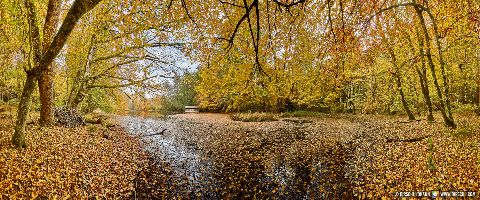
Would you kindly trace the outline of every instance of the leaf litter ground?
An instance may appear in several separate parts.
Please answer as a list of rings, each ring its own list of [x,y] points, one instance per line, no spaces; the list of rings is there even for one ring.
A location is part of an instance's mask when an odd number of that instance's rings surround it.
[[[118,121],[125,127],[126,132],[119,130],[92,129],[87,127],[42,129],[34,124],[28,126],[28,139],[30,146],[25,150],[14,150],[10,144],[10,138],[13,132],[11,117],[3,115],[0,120],[0,191],[3,199],[69,197],[75,199],[96,197],[112,199],[152,199],[187,198],[214,199],[237,198],[310,199],[393,198],[396,191],[473,191],[479,193],[480,175],[478,171],[480,164],[478,127],[480,123],[477,117],[459,117],[460,127],[468,127],[469,135],[444,128],[440,123],[430,123],[423,121],[400,123],[399,117],[335,115],[297,120],[292,118],[269,122],[232,122],[227,115],[213,114],[174,115],[162,119],[148,119],[132,117],[120,117]],[[422,138],[417,141],[407,142],[410,138]],[[105,130],[109,136],[105,138]]]
[[[203,197],[208,199],[227,198],[324,199],[340,199],[361,198],[374,199],[382,197],[389,199],[394,197],[396,191],[448,191],[479,192],[478,184],[480,179],[478,169],[480,162],[478,152],[478,117],[459,117],[460,127],[469,127],[471,133],[463,137],[453,137],[456,131],[449,130],[439,123],[429,123],[425,121],[416,121],[405,123],[401,118],[393,116],[373,116],[331,115],[322,117],[303,119],[290,118],[269,122],[243,122],[231,121],[227,115],[213,114],[184,114],[151,121],[128,117],[122,119],[129,132],[135,135],[148,135],[159,130],[168,129],[164,134],[141,138],[158,160],[170,164],[177,180],[183,180],[182,187],[170,188],[170,198],[180,194],[188,198]],[[166,153],[166,149],[174,150],[180,154],[174,152]],[[169,144],[176,144],[177,148],[171,148]]]

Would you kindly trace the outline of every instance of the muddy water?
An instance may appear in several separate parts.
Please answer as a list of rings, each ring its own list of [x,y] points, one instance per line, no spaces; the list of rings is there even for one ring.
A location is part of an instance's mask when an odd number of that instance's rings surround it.
[[[280,129],[265,136],[261,136],[264,132],[253,130],[248,130],[246,135],[237,134],[246,130],[237,124],[228,124],[221,126],[217,126],[211,123],[180,119],[173,117],[154,119],[135,117],[120,117],[121,122],[125,130],[133,136],[140,137],[145,144],[145,149],[153,155],[157,160],[168,163],[173,168],[173,174],[178,181],[187,179],[186,188],[178,191],[167,191],[175,194],[174,197],[200,198],[202,199],[249,198],[304,199],[340,199],[351,198],[351,187],[348,180],[344,178],[344,165],[348,155],[345,150],[346,147],[339,144],[323,151],[316,151],[307,156],[286,154],[286,148],[291,148],[288,144],[298,143],[309,138],[304,135],[299,136],[299,127]],[[236,140],[226,139],[231,135],[235,136]],[[257,141],[258,145],[250,145]],[[164,130],[163,134],[159,134]]]

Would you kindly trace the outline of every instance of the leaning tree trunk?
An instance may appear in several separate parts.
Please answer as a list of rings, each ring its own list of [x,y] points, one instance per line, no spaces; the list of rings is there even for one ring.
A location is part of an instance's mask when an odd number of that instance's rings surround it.
[[[395,76],[397,89],[400,95],[402,104],[403,107],[408,116],[409,120],[415,120],[415,118],[410,109],[406,100],[401,83],[401,78],[398,71],[400,70],[397,65],[397,61],[396,56],[394,50],[390,47],[388,47],[388,50],[390,54],[394,68],[395,71],[394,76]]]
[[[42,72],[46,70],[63,47],[68,37],[80,18],[87,12],[94,8],[101,0],[75,0],[68,12],[58,32],[47,49],[42,52],[43,48],[41,48],[41,40],[37,17],[36,9],[34,7],[35,5],[32,0],[25,0],[25,6],[27,9],[27,20],[29,24],[30,40],[30,47],[33,53],[33,63],[29,66],[33,67],[27,71],[27,79],[23,91],[21,101],[18,108],[17,123],[16,122],[15,132],[12,139],[12,143],[17,147],[22,148],[26,146],[25,137],[25,125],[35,84],[36,79]]]
[[[89,73],[91,69],[90,68],[96,52],[96,48],[95,43],[96,36],[94,33],[91,38],[90,43],[88,48],[88,52],[86,62],[83,68],[84,69],[79,69],[76,74],[75,80],[72,84],[72,89],[68,98],[67,105],[70,109],[74,109],[79,110],[80,106],[80,105],[84,99],[88,90],[87,85],[89,80],[86,77]]]
[[[443,117],[445,125],[452,128],[456,128],[456,125],[451,116],[451,115],[447,114],[448,110],[449,110],[445,104],[445,102],[442,91],[438,82],[436,75],[435,67],[432,56],[431,51],[430,36],[429,38],[428,30],[426,26],[426,23],[422,13],[422,11],[419,7],[414,7],[418,17],[419,17],[420,23],[422,27],[426,44],[426,55],[428,63],[429,64],[432,75],[433,81],[436,88],[440,106],[439,108]]]
[[[405,112],[406,112],[409,119],[410,120],[415,120],[415,118],[410,109],[406,100],[403,90],[401,82],[401,77],[400,77],[397,72],[395,75],[396,79],[396,82],[397,88],[401,98],[402,105],[404,108]]]
[[[29,33],[30,53],[28,59],[28,67],[33,67],[32,69],[26,70],[27,75],[22,94],[18,108],[17,121],[16,120],[15,130],[14,134],[12,138],[12,143],[18,148],[22,148],[26,147],[25,128],[27,118],[30,107],[33,91],[35,89],[38,76],[38,74],[34,67],[40,62],[41,56],[41,46],[39,29],[37,25],[36,13],[35,4],[31,1],[25,1],[25,6],[27,9],[27,18],[29,29]]]
[[[79,110],[80,109],[80,105],[84,99],[85,95],[83,91],[81,89],[74,94],[70,94],[73,96],[69,97],[69,101],[67,103],[67,107],[71,109]]]
[[[424,100],[427,105],[428,112],[427,119],[429,121],[434,121],[433,112],[433,108],[430,96],[430,93],[428,85],[427,73],[425,57],[424,46],[423,38],[421,36],[418,30],[416,31],[418,42],[418,44],[421,62],[421,70],[417,68],[417,72],[419,76],[423,97],[424,95]]]
[[[434,17],[429,8],[426,11],[430,18],[432,22],[433,30],[433,32],[435,39],[439,60],[439,61],[444,88],[445,97],[446,111],[447,115],[450,119],[454,126],[456,127],[452,113],[451,104],[450,99],[449,84],[446,72],[446,65],[445,61],[443,57],[443,52],[441,48],[439,32],[438,34],[438,28]]]
[[[75,83],[74,83],[71,88],[71,90],[66,103],[66,107],[71,108],[73,107],[75,97],[77,96],[78,91],[77,87],[79,86],[75,86]]]
[[[27,73],[27,76],[20,101],[18,109],[17,120],[15,128],[15,132],[12,139],[12,143],[18,148],[22,148],[26,147],[26,138],[25,140],[26,135],[25,130],[26,122],[31,103],[32,95],[36,85],[36,78],[35,74],[30,72],[31,73]]]
[[[428,84],[427,71],[425,58],[424,45],[423,38],[417,28],[418,27],[415,27],[418,45],[419,57],[421,61],[421,67],[415,67],[415,69],[419,77],[420,87],[421,85],[421,90],[425,103],[427,106],[428,113],[427,114],[427,120],[431,122],[434,121],[433,112],[433,108],[430,96],[430,93]],[[411,39],[409,35],[406,36],[408,43],[410,47],[411,52],[416,52],[416,50]]]
[[[84,70],[79,70],[76,75],[76,77],[73,82],[72,85],[70,93],[68,97],[67,104],[66,106],[71,109],[75,109],[78,110],[80,106],[80,105],[83,100],[85,96],[85,80],[83,79],[85,72]]]
[[[41,72],[38,80],[40,99],[41,106],[40,109],[40,126],[52,126],[54,123],[54,115],[53,111],[54,97],[54,92],[53,75],[54,73],[53,68],[53,64],[50,64],[45,70]],[[46,18],[43,33],[44,31],[43,46],[43,52],[45,53],[49,47],[50,43],[52,42],[59,18],[61,0],[49,0],[47,14]]]
[[[426,103],[428,112],[427,116],[427,120],[431,122],[434,121],[433,112],[433,108],[432,103],[430,97],[430,93],[429,91],[427,78],[426,73],[426,69],[422,69],[422,72],[420,69],[416,69],[418,75],[420,79],[420,83],[421,89],[424,99],[425,103]]]

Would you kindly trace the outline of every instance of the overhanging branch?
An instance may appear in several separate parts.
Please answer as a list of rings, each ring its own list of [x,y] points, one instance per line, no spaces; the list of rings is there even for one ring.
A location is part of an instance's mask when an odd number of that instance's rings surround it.
[[[91,85],[87,86],[88,89],[97,88],[116,88],[127,87],[139,84],[144,82],[153,78],[159,77],[163,77],[164,76],[160,75],[156,75],[158,76],[154,76],[143,78],[145,79],[136,80],[119,77],[113,77],[112,75],[112,78],[116,78],[129,81],[128,83],[122,84],[99,84]],[[169,77],[165,77],[163,78],[171,78]]]
[[[280,6],[287,8],[290,8],[291,7],[305,2],[305,0],[301,0],[290,2],[292,3],[287,3],[281,2],[278,0],[271,0]]]
[[[401,7],[405,7],[410,6],[418,8],[422,11],[423,10],[429,10],[422,5],[414,2],[410,2],[408,3],[402,3],[390,6],[386,8],[381,9],[368,18],[366,22],[369,23],[373,17],[374,17],[386,11],[388,11],[397,8]]]

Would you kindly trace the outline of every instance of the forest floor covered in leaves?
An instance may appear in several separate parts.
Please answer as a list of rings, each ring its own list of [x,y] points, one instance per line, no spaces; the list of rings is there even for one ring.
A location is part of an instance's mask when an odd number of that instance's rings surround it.
[[[149,162],[148,157],[143,150],[138,139],[131,137],[119,128],[108,130],[96,125],[73,128],[56,127],[50,128],[40,128],[34,120],[27,125],[27,134],[28,148],[21,150],[15,149],[11,143],[11,138],[14,131],[14,117],[9,113],[0,113],[0,199],[86,199],[90,198],[111,199],[128,199],[133,197],[137,188],[135,184],[138,172],[146,168]],[[37,112],[31,119],[39,118]]]
[[[121,119],[128,132],[135,135],[142,135],[142,140],[158,162],[169,165],[173,182],[163,181],[163,196],[170,197],[182,196],[191,198],[203,196],[208,199],[235,198],[316,199],[349,199],[353,197],[372,199],[383,197],[394,198],[396,192],[407,191],[447,191],[479,192],[480,175],[478,170],[480,166],[479,147],[479,133],[480,119],[475,116],[458,117],[459,127],[456,131],[446,128],[439,122],[430,123],[424,120],[409,122],[398,116],[346,115],[328,115],[306,118],[283,118],[277,121],[263,122],[246,122],[232,121],[227,114],[182,114],[159,119],[151,119],[145,120],[129,117]],[[156,194],[158,187],[151,187],[149,194]]]
[[[405,123],[403,118],[393,116],[351,115],[328,115],[305,118],[283,118],[277,121],[263,122],[246,122],[232,121],[227,114],[185,114],[153,119],[134,117],[118,117],[118,121],[126,131],[118,128],[108,129],[92,126],[73,128],[56,127],[49,129],[40,128],[34,123],[27,126],[29,147],[24,150],[16,150],[10,144],[14,121],[9,113],[0,113],[0,192],[2,199],[70,197],[74,199],[92,197],[124,199],[200,198],[205,199],[245,198],[308,199],[349,199],[355,196],[369,199],[383,197],[390,199],[399,191],[472,191],[479,194],[480,172],[479,138],[480,118],[473,116],[456,117],[460,127],[456,130],[447,129],[439,122],[429,123],[424,120]]]

